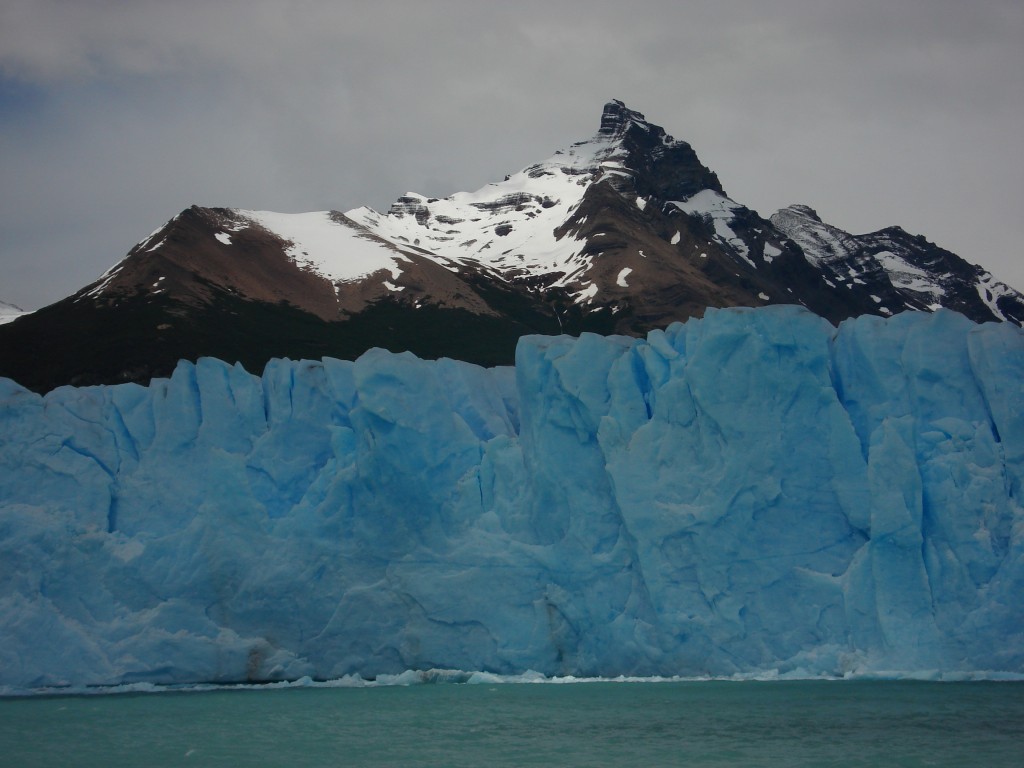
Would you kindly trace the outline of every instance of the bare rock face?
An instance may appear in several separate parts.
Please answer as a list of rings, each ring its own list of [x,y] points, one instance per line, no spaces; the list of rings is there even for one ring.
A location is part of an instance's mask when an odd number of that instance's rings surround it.
[[[511,364],[520,335],[591,332],[639,335],[716,307],[800,304],[834,323],[858,315],[953,309],[976,321],[1024,322],[1024,297],[975,265],[897,227],[855,236],[823,223],[811,207],[793,206],[766,218],[728,197],[715,173],[702,164],[690,144],[675,139],[618,100],[604,105],[597,134],[482,189],[438,199],[407,192],[383,214],[368,208],[296,214],[192,206],[138,244],[110,271],[66,300],[0,325],[0,373],[40,392],[60,385],[139,381],[170,374],[178,360],[212,355],[259,371],[270,358],[353,358],[376,346],[429,358],[445,356],[487,365]]]
[[[643,114],[629,109],[620,101],[615,100],[605,105],[599,135],[608,136],[621,142],[627,154],[626,164],[634,174],[634,188],[640,195],[655,195],[665,199],[682,200],[706,189],[725,194],[717,176],[700,162],[695,152],[688,143],[675,140],[660,127],[647,122]]]

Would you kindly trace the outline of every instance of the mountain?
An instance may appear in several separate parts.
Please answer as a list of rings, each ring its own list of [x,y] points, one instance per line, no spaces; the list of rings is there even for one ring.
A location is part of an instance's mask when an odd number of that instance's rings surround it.
[[[372,347],[492,365],[511,363],[521,335],[593,332],[638,336],[717,307],[801,304],[832,323],[863,314],[890,316],[906,310],[954,309],[975,321],[1024,321],[1024,296],[957,256],[898,228],[854,236],[823,223],[809,207],[793,206],[766,219],[727,196],[716,174],[702,164],[692,148],[616,100],[605,105],[597,134],[482,189],[441,199],[406,193],[384,214],[367,208],[298,214],[195,207],[185,210],[140,243],[106,274],[71,297],[0,327],[0,373],[40,392],[61,385],[143,381],[172,373],[178,360],[214,356],[258,371],[274,357],[353,359]]]
[[[620,336],[533,336],[519,342],[515,369],[373,351],[354,361],[273,361],[259,377],[215,359],[180,363],[170,378],[149,384],[56,389],[43,397],[0,379],[0,693],[46,686],[255,681],[378,675],[439,668],[510,674],[576,675],[1020,677],[1024,672],[1024,331],[1011,323],[977,325],[948,310],[850,319],[835,327],[799,306],[719,309],[636,340]]]

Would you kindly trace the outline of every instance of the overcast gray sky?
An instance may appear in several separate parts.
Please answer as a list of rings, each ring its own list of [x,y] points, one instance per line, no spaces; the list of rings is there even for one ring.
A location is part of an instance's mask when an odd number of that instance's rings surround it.
[[[308,0],[0,0],[0,299],[30,310],[61,299],[100,275],[141,239],[189,204],[297,212],[370,206],[382,210],[406,190],[436,196],[477,189],[596,132],[603,103],[617,97],[693,147],[732,197],[766,216],[788,203],[809,203],[826,221],[858,234],[896,223],[992,270],[998,278],[1024,290],[1024,3],[1019,0],[672,0],[520,0],[516,3],[481,0]]]

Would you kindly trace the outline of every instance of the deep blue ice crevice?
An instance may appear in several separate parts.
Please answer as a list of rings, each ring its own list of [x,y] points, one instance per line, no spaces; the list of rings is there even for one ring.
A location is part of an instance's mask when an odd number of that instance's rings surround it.
[[[1024,331],[1008,324],[986,324],[971,330],[967,337],[968,355],[973,376],[981,393],[994,437],[1000,445],[1006,466],[1011,496],[1021,502],[1024,477],[1024,410],[1018,406],[1024,398],[1024,361],[1018,352],[1024,338]]]

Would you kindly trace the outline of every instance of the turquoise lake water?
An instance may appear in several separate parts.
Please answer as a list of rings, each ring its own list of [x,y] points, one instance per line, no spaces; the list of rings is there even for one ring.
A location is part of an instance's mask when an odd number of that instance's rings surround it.
[[[287,688],[7,698],[0,700],[0,765],[7,766],[468,766],[1010,766],[1024,766],[1024,682],[789,681],[701,682],[677,682],[542,684],[445,684],[359,688]]]

